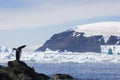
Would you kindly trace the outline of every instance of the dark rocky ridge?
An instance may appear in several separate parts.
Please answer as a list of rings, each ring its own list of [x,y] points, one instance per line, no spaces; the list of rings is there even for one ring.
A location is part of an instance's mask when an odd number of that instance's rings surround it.
[[[111,35],[107,42],[105,44],[105,41],[103,35],[99,35],[87,37],[83,35],[86,33],[71,31],[73,30],[68,30],[70,31],[61,32],[63,33],[54,34],[50,39],[45,42],[43,46],[39,47],[36,51],[44,51],[48,48],[52,50],[54,50],[65,51],[65,50],[73,52],[101,52],[101,50],[100,46],[103,45],[116,45],[114,44],[120,45],[120,40],[118,36]]]
[[[8,67],[5,67],[1,66],[0,69],[0,77],[1,75],[0,80],[48,80],[49,78],[47,75],[40,73],[35,72],[34,69],[28,66],[27,67],[27,63],[26,65],[25,63],[21,61],[15,61],[17,60],[13,61],[9,61],[8,63]]]
[[[15,61],[17,60],[13,61],[9,61],[8,63],[8,67],[6,67],[0,66],[0,80],[55,80],[59,79],[60,80],[67,79],[71,80],[74,78],[70,76],[71,75],[65,74],[56,74],[51,77],[53,78],[51,78],[44,74],[35,72],[34,68],[29,67],[27,64],[21,61]]]
[[[27,64],[21,61],[15,61],[17,60],[13,61],[9,61],[8,63],[8,67],[6,67],[0,66],[0,80],[59,80],[57,79],[62,80],[71,80],[74,78],[70,76],[71,75],[65,74],[56,74],[51,77],[51,78],[46,75],[42,73],[37,73],[34,69],[34,68],[29,67]]]

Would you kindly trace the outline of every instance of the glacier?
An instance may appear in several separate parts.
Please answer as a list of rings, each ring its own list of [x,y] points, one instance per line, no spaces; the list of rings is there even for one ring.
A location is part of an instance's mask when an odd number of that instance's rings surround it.
[[[77,32],[81,32],[86,33],[83,35],[87,37],[92,36],[99,35],[103,35],[105,42],[106,43],[111,35],[113,35],[120,36],[120,30],[119,32],[120,28],[120,22],[96,22],[98,23],[94,23],[82,25],[76,27],[70,30],[73,30]]]
[[[84,53],[74,52],[68,52],[67,50],[63,52],[57,51],[53,51],[49,49],[45,49],[47,50],[44,52],[37,52],[25,50],[24,49],[21,55],[21,60],[29,63],[89,63],[87,62],[92,63],[90,62],[94,63],[98,62],[103,63],[105,62],[120,63],[120,46],[118,45],[102,45],[101,48],[101,53],[88,52]],[[5,48],[5,47],[1,49],[0,56],[0,63],[6,63],[11,60],[15,60],[15,51],[13,51],[13,50],[9,48]],[[108,55],[108,51],[110,48],[113,52],[114,53],[110,55],[109,53]],[[10,51],[5,51],[3,50],[7,49]]]
[[[70,30],[75,30],[77,32],[82,32],[86,33],[85,36],[98,35],[102,35],[107,38],[111,35],[113,35],[120,36],[120,30],[119,32],[120,28],[120,22],[97,22],[99,23],[94,23],[82,25],[76,27]]]

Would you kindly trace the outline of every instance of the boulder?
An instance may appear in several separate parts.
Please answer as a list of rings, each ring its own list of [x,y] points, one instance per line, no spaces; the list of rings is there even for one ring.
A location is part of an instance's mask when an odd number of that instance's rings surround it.
[[[52,79],[55,80],[73,80],[73,77],[69,76],[71,75],[65,74],[56,74],[52,76]]]
[[[46,75],[41,73],[42,74],[35,72],[35,70],[34,69],[30,67],[25,63],[21,61],[15,61],[17,60],[13,61],[9,61],[8,63],[8,67],[6,67],[0,66],[0,74],[1,72],[0,76],[0,80],[47,80],[50,78]]]
[[[15,61],[17,60],[13,61],[9,61],[8,63],[8,66],[9,70],[17,75],[25,72],[26,69],[33,70],[32,68],[28,67],[25,63],[21,61]]]
[[[37,73],[34,69],[34,68],[29,67],[27,64],[21,61],[15,61],[17,60],[13,61],[9,61],[8,63],[8,67],[6,67],[0,66],[0,80],[59,80],[57,79],[62,80],[71,80],[74,78],[69,75],[67,74],[56,74],[51,77],[53,78],[51,78],[46,75],[42,73]]]
[[[17,60],[13,61],[9,61],[8,64],[8,68],[9,68],[11,72],[15,73],[16,76],[18,76],[18,80],[45,80],[50,78],[46,75],[44,74],[42,74],[42,75],[36,72],[35,71],[34,69],[28,66],[27,67],[27,63],[26,65],[25,63],[21,61],[15,61]]]
[[[38,73],[37,76],[40,80],[47,80],[51,78],[46,75],[42,73]]]

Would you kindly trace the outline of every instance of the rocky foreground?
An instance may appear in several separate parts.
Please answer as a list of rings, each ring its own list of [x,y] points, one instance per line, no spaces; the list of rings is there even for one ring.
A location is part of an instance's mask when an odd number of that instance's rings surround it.
[[[42,73],[37,73],[34,69],[34,68],[29,67],[27,64],[21,61],[15,61],[17,60],[13,61],[9,61],[8,63],[8,66],[6,67],[0,66],[0,80],[71,80],[74,78],[69,75],[67,74],[56,74],[51,77],[48,76]]]

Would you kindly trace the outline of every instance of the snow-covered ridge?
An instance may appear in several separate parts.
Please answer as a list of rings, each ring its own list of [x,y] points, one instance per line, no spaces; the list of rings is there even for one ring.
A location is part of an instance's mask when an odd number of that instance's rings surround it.
[[[12,49],[8,48],[5,46],[0,46],[0,53],[5,53],[12,52]]]
[[[105,37],[110,37],[108,36],[113,35],[120,36],[120,22],[98,22],[100,23],[95,23],[87,24],[79,26],[75,27],[77,28],[72,29],[77,32],[84,32],[85,34],[85,36],[100,35],[103,35]]]

